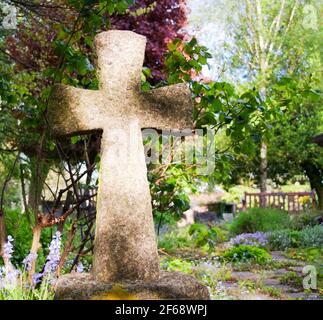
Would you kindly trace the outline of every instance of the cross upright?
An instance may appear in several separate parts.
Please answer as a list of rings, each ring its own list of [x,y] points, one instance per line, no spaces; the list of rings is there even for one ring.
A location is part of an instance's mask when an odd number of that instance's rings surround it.
[[[97,72],[99,83],[99,90],[86,90],[63,85],[56,85],[51,96],[47,114],[47,118],[54,133],[58,136],[80,134],[102,129],[101,155],[94,250],[92,275],[99,281],[135,280],[152,281],[159,278],[159,262],[152,213],[151,200],[141,130],[143,128],[173,129],[178,130],[193,128],[192,103],[189,88],[184,84],[172,85],[144,92],[140,90],[141,73],[145,52],[146,38],[133,32],[114,30],[98,34],[95,39],[95,44],[97,59]]]

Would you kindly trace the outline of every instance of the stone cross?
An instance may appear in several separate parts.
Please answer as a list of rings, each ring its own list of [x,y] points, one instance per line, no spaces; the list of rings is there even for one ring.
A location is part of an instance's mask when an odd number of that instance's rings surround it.
[[[55,86],[49,104],[47,118],[55,135],[70,135],[102,130],[101,155],[94,251],[92,275],[99,281],[135,280],[152,281],[159,278],[159,262],[152,213],[151,200],[141,130],[143,128],[173,129],[178,130],[192,128],[192,103],[189,88],[184,84],[173,85],[144,92],[140,91],[141,72],[145,54],[146,38],[133,32],[114,30],[98,34],[95,39],[97,59],[97,73],[99,81],[99,90],[87,90],[61,85]]]

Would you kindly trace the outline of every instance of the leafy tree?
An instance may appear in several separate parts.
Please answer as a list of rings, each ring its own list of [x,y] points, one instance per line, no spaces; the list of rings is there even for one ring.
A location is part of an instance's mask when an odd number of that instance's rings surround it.
[[[269,146],[268,153],[270,163],[269,170],[269,176],[275,181],[280,184],[290,180],[293,176],[306,174],[309,180],[312,189],[316,190],[318,197],[318,204],[320,209],[323,209],[323,150],[317,145],[312,142],[312,138],[319,133],[320,127],[323,121],[322,95],[321,91],[315,91],[305,83],[298,79],[288,78],[284,78],[274,87],[276,98],[280,101],[289,101],[287,108],[280,120],[273,127],[273,133],[271,142]]]
[[[216,7],[231,14],[223,14],[221,27],[225,30],[228,40],[223,46],[222,55],[218,53],[221,62],[227,65],[227,75],[234,78],[243,87],[256,88],[273,111],[267,121],[269,130],[262,137],[259,147],[258,157],[259,161],[259,173],[256,174],[261,191],[266,191],[266,183],[269,164],[267,157],[268,144],[271,139],[269,134],[273,120],[272,115],[277,111],[277,122],[280,117],[278,106],[271,100],[271,87],[284,75],[295,76],[302,76],[302,72],[306,71],[310,57],[321,49],[318,48],[320,34],[317,24],[313,26],[304,22],[313,16],[307,17],[308,12],[305,1],[291,0],[276,1],[258,0],[247,0],[236,2],[229,1],[225,2],[219,0]],[[207,5],[199,9],[203,16],[207,17],[211,27],[213,16],[204,12],[212,10],[212,5]],[[314,18],[319,16],[320,6],[308,3],[314,10]],[[316,33],[311,31],[312,27],[317,28]],[[193,20],[199,18],[193,13]]]

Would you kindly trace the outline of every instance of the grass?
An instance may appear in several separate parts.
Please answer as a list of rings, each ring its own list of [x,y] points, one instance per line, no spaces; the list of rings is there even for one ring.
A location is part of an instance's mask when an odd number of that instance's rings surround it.
[[[27,272],[22,272],[22,274],[16,278],[16,280],[13,284],[10,280],[10,283],[4,283],[4,286],[0,290],[0,300],[54,300],[54,289],[49,278],[45,278],[36,288],[30,286],[28,279],[28,275]]]

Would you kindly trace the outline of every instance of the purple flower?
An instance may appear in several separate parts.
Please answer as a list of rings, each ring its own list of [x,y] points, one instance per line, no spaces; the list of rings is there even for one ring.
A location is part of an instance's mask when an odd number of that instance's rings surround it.
[[[3,258],[6,259],[10,260],[12,257],[13,252],[14,252],[12,243],[14,239],[13,240],[12,236],[8,235],[7,240],[7,241],[4,246]]]
[[[1,271],[0,284],[0,289],[9,289],[11,290],[15,288],[17,284],[18,279],[21,274],[20,270],[13,269],[8,271],[4,267]]]
[[[47,259],[44,270],[44,274],[49,274],[54,273],[59,263],[60,257],[61,238],[61,234],[58,230],[53,237],[49,249],[49,253],[47,257]]]
[[[41,283],[41,279],[43,275],[42,273],[35,273],[34,275],[33,273],[32,279],[32,283],[34,286],[38,284],[40,281]]]
[[[26,258],[25,256],[25,260],[24,258],[23,262],[25,270],[30,271],[32,266],[32,263],[36,260],[38,255],[36,253],[30,252]]]
[[[83,262],[79,262],[78,266],[77,264],[76,272],[79,273],[83,273],[84,271],[84,267],[82,263]]]
[[[230,241],[232,245],[239,245],[241,244],[253,246],[261,246],[263,247],[267,245],[268,243],[267,235],[265,233],[261,232],[257,231],[259,232],[251,233],[247,233],[241,234],[230,240],[232,241]]]

